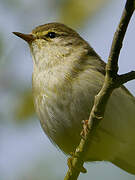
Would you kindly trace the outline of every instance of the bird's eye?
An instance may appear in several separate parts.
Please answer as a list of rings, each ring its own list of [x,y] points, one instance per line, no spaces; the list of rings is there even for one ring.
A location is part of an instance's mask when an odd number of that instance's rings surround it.
[[[47,34],[47,38],[48,37],[52,39],[56,37],[56,33],[54,32],[50,32]]]

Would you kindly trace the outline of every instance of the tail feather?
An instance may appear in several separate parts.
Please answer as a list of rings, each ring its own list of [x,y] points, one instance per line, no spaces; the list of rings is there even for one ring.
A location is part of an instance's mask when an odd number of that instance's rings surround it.
[[[135,175],[135,147],[132,146],[134,145],[131,145],[129,146],[130,150],[129,149],[126,153],[122,153],[119,157],[115,157],[115,159],[111,162],[114,164],[124,170],[127,171],[127,172]]]

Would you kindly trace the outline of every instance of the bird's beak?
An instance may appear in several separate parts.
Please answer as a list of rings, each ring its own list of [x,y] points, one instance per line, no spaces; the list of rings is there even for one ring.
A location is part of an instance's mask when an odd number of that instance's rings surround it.
[[[29,43],[33,41],[35,38],[32,34],[25,34],[18,32],[14,32],[12,33],[19,37],[23,39],[24,40]]]

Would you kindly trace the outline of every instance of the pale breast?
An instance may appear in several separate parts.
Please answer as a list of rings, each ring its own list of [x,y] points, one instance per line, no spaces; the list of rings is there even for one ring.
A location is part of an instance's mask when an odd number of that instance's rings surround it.
[[[91,108],[94,100],[94,96],[97,94],[101,87],[104,79],[104,76],[100,72],[94,71],[90,71],[86,70],[77,78],[71,83],[64,81],[62,76],[58,81],[54,81],[54,77],[47,82],[47,78],[43,81],[39,81],[33,82],[33,88],[36,88],[34,92],[34,97],[35,107],[40,120],[42,126],[45,132],[50,139],[61,149],[66,153],[73,152],[78,144],[81,138],[80,133],[82,129],[82,125],[81,121],[88,119]],[[135,102],[131,96],[123,89],[119,87],[112,95],[109,101],[106,111],[104,120],[101,122],[99,127],[96,131],[93,138],[91,140],[89,152],[86,158],[88,160],[108,160],[112,161],[116,154],[120,153],[125,144],[128,140],[133,141],[130,137],[134,137],[135,118],[134,103]],[[118,146],[118,151],[113,150]],[[130,116],[126,113],[129,112]],[[123,109],[119,108],[123,106]]]

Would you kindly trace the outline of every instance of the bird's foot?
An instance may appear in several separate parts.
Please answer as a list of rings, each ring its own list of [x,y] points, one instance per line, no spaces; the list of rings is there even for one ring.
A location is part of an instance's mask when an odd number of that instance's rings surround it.
[[[83,139],[86,139],[87,133],[88,135],[89,129],[88,120],[84,120],[82,121],[83,125],[83,129],[80,134]]]
[[[76,156],[71,156],[73,157],[69,157],[67,161],[67,164],[69,168],[70,172],[72,172],[73,164],[72,165],[73,158]],[[86,173],[87,171],[83,166],[75,169],[77,169],[77,170],[83,173]]]

